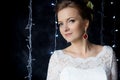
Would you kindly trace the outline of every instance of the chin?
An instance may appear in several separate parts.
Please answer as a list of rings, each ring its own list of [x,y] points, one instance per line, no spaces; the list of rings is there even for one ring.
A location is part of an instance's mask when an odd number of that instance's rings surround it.
[[[65,39],[66,41],[72,43],[70,42],[74,42],[74,39]]]
[[[78,36],[80,35],[72,37],[67,37],[63,36],[64,39],[68,42],[73,42],[81,39],[82,38]]]
[[[75,39],[71,38],[67,39],[69,38],[65,39],[66,41],[72,43],[70,42],[75,42],[81,40],[80,38],[73,38]]]

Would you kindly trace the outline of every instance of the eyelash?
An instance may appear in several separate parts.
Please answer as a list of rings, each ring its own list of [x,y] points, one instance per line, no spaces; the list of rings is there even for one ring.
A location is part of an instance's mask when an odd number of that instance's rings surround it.
[[[73,23],[76,21],[74,20],[70,19],[72,20],[70,20],[67,22]],[[58,23],[58,25],[59,27],[63,25],[63,23]]]
[[[62,24],[63,26],[63,23],[58,23],[59,28]]]
[[[68,21],[74,23],[76,21],[74,20],[70,20]]]

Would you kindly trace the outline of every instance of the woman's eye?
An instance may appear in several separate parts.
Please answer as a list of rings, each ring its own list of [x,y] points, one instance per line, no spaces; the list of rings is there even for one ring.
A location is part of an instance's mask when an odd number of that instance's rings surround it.
[[[58,25],[59,27],[63,25],[63,23],[58,23]]]
[[[71,20],[68,22],[73,23],[75,22],[75,20]]]

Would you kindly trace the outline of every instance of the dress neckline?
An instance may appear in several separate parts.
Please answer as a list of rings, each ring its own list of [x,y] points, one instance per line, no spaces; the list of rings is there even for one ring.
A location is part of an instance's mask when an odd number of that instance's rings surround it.
[[[103,49],[99,52],[98,53],[96,56],[87,57],[87,58],[78,57],[74,57],[68,54],[67,54],[62,50],[60,50],[63,55],[68,57],[72,59],[73,59],[77,60],[75,59],[79,60],[78,59],[82,60],[95,59],[96,59],[103,54],[104,54],[104,51],[106,47],[105,45],[101,48]]]

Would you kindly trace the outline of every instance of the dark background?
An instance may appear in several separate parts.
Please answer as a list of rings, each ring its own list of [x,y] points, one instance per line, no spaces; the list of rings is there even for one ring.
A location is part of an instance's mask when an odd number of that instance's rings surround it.
[[[28,80],[28,78],[24,78],[28,75],[27,67],[28,61],[28,55],[29,55],[27,46],[28,42],[26,41],[28,34],[28,30],[24,29],[28,23],[29,13],[28,4],[29,6],[29,0],[4,0],[4,3],[2,0],[0,10],[1,8],[1,13],[0,17],[1,21],[0,20],[1,26],[1,37],[1,57],[0,55],[1,63],[1,69],[0,73],[3,74],[0,76],[2,80],[10,79],[15,80]],[[58,35],[59,35],[56,39],[57,40],[57,44],[56,44],[55,43],[55,15],[53,9],[55,7],[50,4],[56,2],[53,0],[33,0],[32,5],[32,17],[33,21],[32,32],[32,57],[34,60],[32,63],[32,80],[44,80],[46,79],[48,63],[51,53],[54,49],[56,45],[56,50],[57,49],[61,49],[68,45],[64,39],[61,36],[58,29]],[[115,32],[116,29],[120,30],[120,15],[119,11],[120,9],[119,4],[120,6],[120,1],[118,0],[109,0],[103,1],[104,2],[104,6],[101,5],[103,0],[91,0],[94,4],[95,8],[95,16],[94,23],[92,28],[92,32],[91,41],[97,44],[102,44],[109,45],[111,46],[115,44],[117,46],[112,48],[115,50],[117,59],[118,65],[120,68],[120,50],[119,52],[120,46],[119,31]],[[120,79],[120,75],[119,72],[120,72],[119,68],[118,69],[118,75]],[[114,20],[113,17],[115,14],[116,18]],[[112,5],[111,2],[115,2]],[[100,32],[102,28],[102,34]],[[103,25],[103,28],[100,27]],[[102,40],[101,41],[101,37],[102,35]],[[103,12],[102,8],[104,8]],[[102,22],[103,20],[103,24],[101,24]]]

